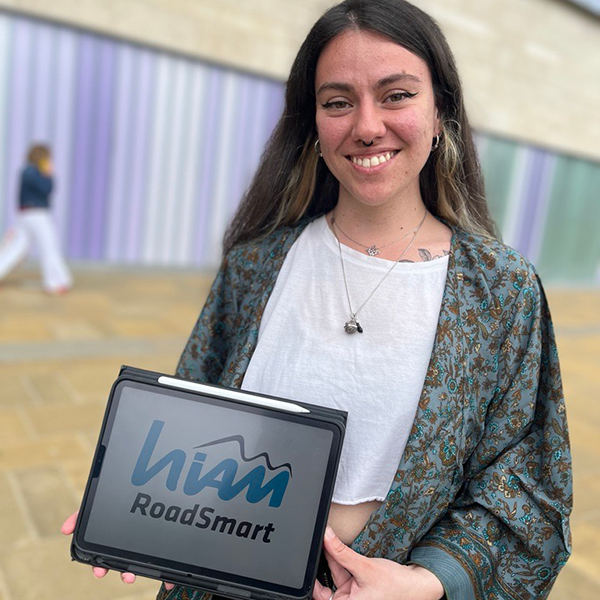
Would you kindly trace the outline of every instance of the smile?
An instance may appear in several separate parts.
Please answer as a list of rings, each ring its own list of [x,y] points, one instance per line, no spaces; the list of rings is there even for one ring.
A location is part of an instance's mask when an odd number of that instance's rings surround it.
[[[371,168],[382,164],[388,161],[395,156],[399,152],[396,150],[387,153],[370,157],[359,158],[352,156],[348,157],[353,164],[363,167],[367,168]]]

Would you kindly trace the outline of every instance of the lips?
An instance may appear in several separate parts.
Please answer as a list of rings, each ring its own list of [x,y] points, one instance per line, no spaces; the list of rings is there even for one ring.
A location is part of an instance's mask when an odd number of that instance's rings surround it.
[[[362,157],[348,156],[349,160],[355,165],[367,168],[371,168],[382,164],[388,161],[395,156],[399,152],[395,149],[394,151],[388,152],[373,156],[369,157]]]

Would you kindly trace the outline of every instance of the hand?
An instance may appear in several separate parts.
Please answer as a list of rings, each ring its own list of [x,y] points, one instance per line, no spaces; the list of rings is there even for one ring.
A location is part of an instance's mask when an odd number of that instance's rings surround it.
[[[52,160],[51,158],[46,158],[48,159],[43,159],[40,163],[38,167],[41,173],[46,176],[49,177],[53,175],[53,171],[54,171]]]
[[[61,532],[66,535],[72,535],[74,531],[78,515],[78,511],[66,519],[61,528]],[[135,574],[130,573],[121,573],[120,575],[123,582],[129,584],[135,583],[136,578]],[[109,569],[98,567],[93,567],[92,569],[95,577],[102,578],[108,573]],[[173,589],[174,584],[165,582],[164,584],[167,590]]]
[[[336,587],[335,600],[440,600],[444,594],[443,586],[437,577],[426,569],[417,565],[401,565],[390,560],[377,558],[368,558],[357,553],[347,546],[336,536],[331,528],[327,527],[324,542],[325,553]],[[317,580],[313,594],[313,600],[331,600],[332,590],[323,586]]]

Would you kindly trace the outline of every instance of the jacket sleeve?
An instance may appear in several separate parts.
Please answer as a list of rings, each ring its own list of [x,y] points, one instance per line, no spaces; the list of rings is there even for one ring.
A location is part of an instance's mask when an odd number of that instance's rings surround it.
[[[502,324],[506,330],[495,350],[498,378],[489,403],[484,405],[483,430],[474,449],[463,463],[462,487],[444,515],[425,535],[411,553],[410,561],[431,570],[441,580],[449,600],[496,599],[529,600],[546,598],[558,573],[571,552],[568,519],[572,506],[571,462],[564,402],[555,340],[546,299],[539,278],[532,272],[530,281],[521,288],[511,316],[507,314]]]

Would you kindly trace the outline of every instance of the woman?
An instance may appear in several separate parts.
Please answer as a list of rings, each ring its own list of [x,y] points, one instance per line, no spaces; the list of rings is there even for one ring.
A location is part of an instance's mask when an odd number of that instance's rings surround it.
[[[348,0],[328,11],[315,25],[299,52],[288,81],[285,110],[255,177],[226,236],[224,261],[177,369],[181,377],[339,407],[349,411],[348,429],[324,544],[332,578],[315,584],[315,600],[392,598],[418,600],[546,597],[570,550],[568,519],[571,507],[570,459],[563,399],[552,328],[544,294],[534,269],[520,256],[495,240],[453,57],[440,30],[426,14],[403,0]],[[158,599],[204,598],[203,593],[165,585]]]
[[[53,295],[61,295],[68,291],[72,285],[72,277],[61,252],[56,232],[50,216],[50,197],[53,187],[53,168],[50,150],[46,145],[36,144],[31,147],[27,156],[27,163],[21,175],[19,195],[19,211],[17,223],[0,246],[0,281],[25,258],[34,243],[38,248],[42,270],[43,286],[46,292]]]

